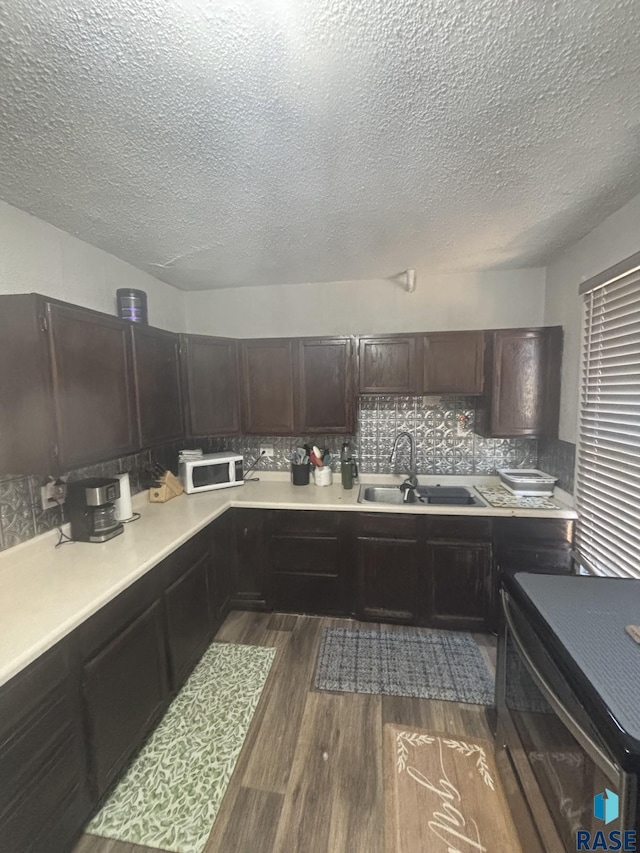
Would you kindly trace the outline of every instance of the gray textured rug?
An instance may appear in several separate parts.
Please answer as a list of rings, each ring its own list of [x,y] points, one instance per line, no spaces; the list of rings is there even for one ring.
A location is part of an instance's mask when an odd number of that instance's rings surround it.
[[[441,631],[421,634],[400,630],[367,630],[336,628],[326,630],[319,651],[315,684],[320,690],[409,696],[474,704],[492,705],[494,700],[494,681],[477,644],[468,633]]]

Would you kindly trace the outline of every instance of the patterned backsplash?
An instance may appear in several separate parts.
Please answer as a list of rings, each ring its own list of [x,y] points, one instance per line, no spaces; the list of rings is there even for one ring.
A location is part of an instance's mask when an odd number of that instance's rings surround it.
[[[401,442],[393,465],[388,461],[395,436],[400,431],[408,431],[416,441],[417,470],[419,474],[492,474],[500,467],[538,467],[560,478],[558,486],[570,492],[573,488],[574,445],[556,440],[512,439],[485,439],[474,434],[475,399],[463,397],[438,398],[369,396],[360,398],[356,433],[352,436],[300,436],[296,437],[244,436],[179,442],[71,472],[68,478],[77,479],[93,476],[111,476],[128,470],[133,494],[149,487],[149,466],[152,459],[177,473],[177,454],[181,447],[202,447],[205,452],[227,449],[243,454],[247,466],[256,460],[261,446],[274,447],[273,460],[261,460],[257,470],[289,470],[291,452],[305,442],[330,449],[334,455],[333,469],[338,468],[340,447],[346,439],[350,442],[352,453],[363,473],[403,473],[409,469],[408,441]],[[0,476],[0,550],[4,550],[54,528],[62,520],[59,508],[43,510],[40,501],[41,477],[27,476]]]
[[[567,492],[574,494],[574,476],[576,460],[576,444],[558,439],[545,438],[538,441],[538,468],[558,478],[557,486]]]
[[[260,446],[274,446],[273,461],[261,461],[259,467],[265,470],[289,470],[291,452],[299,445],[307,443],[329,448],[338,460],[342,441],[349,440],[353,455],[363,473],[402,473],[408,469],[409,461],[408,442],[402,442],[393,463],[388,462],[396,433],[406,431],[415,438],[418,474],[491,474],[499,467],[535,467],[537,460],[537,441],[529,439],[484,439],[474,434],[475,398],[457,397],[441,398],[360,396],[356,434],[350,437],[338,436],[289,437],[255,436],[234,437],[216,442],[215,449],[229,449],[243,454],[248,463],[257,459]]]
[[[40,488],[43,478],[38,476],[15,476],[9,475],[0,477],[0,550],[4,550],[53,529],[62,522],[66,520],[58,507],[42,510]],[[137,454],[76,470],[70,473],[68,478],[74,480],[88,477],[113,476],[118,473],[129,472],[130,476],[131,492],[135,494],[149,486],[149,475],[147,471],[151,456],[151,451],[142,451]]]

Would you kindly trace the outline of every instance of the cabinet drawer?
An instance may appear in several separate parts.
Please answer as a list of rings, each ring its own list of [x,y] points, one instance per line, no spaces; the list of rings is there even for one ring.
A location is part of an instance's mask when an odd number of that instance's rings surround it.
[[[34,850],[53,851],[68,849],[70,838],[65,840],[51,833],[51,828],[56,822],[61,806],[68,808],[70,802],[75,816],[75,826],[81,825],[82,817],[86,817],[86,802],[82,788],[82,765],[75,731],[70,731],[54,752],[44,759],[38,774],[33,776],[29,784],[6,808],[0,815],[0,849],[5,853],[21,853]],[[39,835],[42,845],[33,844]]]
[[[316,575],[275,574],[273,578],[273,604],[276,611],[316,614],[342,615],[346,614],[340,578],[336,576]]]
[[[492,525],[491,518],[485,517],[455,516],[433,516],[428,518],[428,539],[471,540],[477,541],[491,539]]]
[[[337,512],[325,511],[276,510],[271,513],[270,523],[272,532],[278,534],[312,534],[316,533],[321,534],[337,535],[340,521],[340,516]]]
[[[571,549],[547,548],[537,547],[533,544],[527,547],[526,543],[520,548],[507,548],[501,549],[498,559],[498,564],[501,572],[534,571],[557,573],[569,573],[573,572],[572,553]]]
[[[67,677],[66,642],[63,641],[44,654],[36,661],[0,689],[0,745],[2,745],[17,725],[19,731],[26,725],[25,721],[42,703],[44,698],[55,691],[62,691],[61,685]]]
[[[269,565],[271,573],[287,573],[329,575],[339,575],[339,553],[337,537],[312,535],[304,536],[282,536],[271,536],[269,554]]]
[[[205,558],[209,558],[213,537],[211,529],[207,527],[190,539],[162,561],[159,567],[162,573],[161,583],[164,589],[170,586],[183,575],[188,567]]]
[[[393,538],[415,539],[418,534],[419,517],[408,515],[393,515],[384,513],[358,514],[357,523],[357,534],[370,535]]]
[[[571,545],[573,540],[575,521],[570,519],[548,519],[504,518],[495,520],[494,529],[499,541],[507,547],[521,548],[526,541],[527,545],[543,547],[547,548],[552,545],[558,548],[563,543]]]
[[[17,792],[26,776],[36,771],[60,739],[74,729],[76,722],[69,699],[64,689],[59,688],[46,694],[39,705],[27,715],[0,749],[0,812]]]
[[[78,628],[78,635],[81,657],[86,658],[92,656],[117,635],[130,622],[138,615],[144,611],[159,594],[159,583],[160,573],[157,567],[150,571],[133,585],[119,595]]]

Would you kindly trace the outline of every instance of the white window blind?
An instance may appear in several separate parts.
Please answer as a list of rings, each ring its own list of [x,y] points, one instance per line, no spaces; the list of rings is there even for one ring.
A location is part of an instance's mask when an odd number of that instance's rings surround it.
[[[576,499],[579,516],[576,536],[580,562],[591,572],[597,574],[640,578],[640,270],[636,270],[585,293],[585,330],[581,390]]]

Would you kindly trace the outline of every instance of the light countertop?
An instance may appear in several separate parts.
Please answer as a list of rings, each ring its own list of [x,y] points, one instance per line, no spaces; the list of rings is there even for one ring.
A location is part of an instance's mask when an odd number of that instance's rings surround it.
[[[134,510],[141,513],[141,519],[126,526],[123,534],[103,544],[75,543],[54,548],[58,535],[55,530],[0,554],[0,686],[83,622],[196,533],[232,506],[270,509],[331,510],[452,515],[479,515],[501,517],[576,518],[576,514],[569,504],[571,496],[555,491],[559,509],[534,509],[452,506],[358,504],[358,484],[350,491],[343,490],[338,480],[330,487],[292,486],[287,474],[259,472],[260,482],[247,482],[243,486],[179,497],[165,504],[149,504],[147,491],[134,498]],[[497,484],[497,477],[420,477],[421,484],[466,485]],[[395,475],[369,475],[361,478],[361,482],[399,484],[403,478]]]

